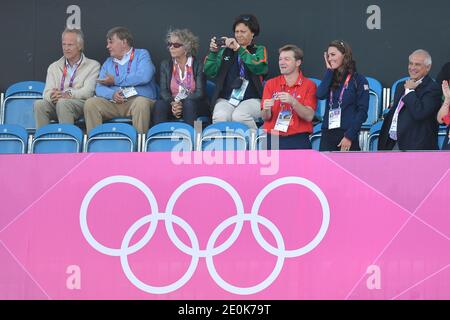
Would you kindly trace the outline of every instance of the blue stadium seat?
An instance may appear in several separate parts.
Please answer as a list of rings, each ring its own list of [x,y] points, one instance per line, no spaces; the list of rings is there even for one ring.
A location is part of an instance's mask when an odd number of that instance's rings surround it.
[[[105,123],[94,128],[90,131],[86,145],[86,152],[131,152],[137,150],[137,143],[138,135],[136,129],[130,125],[122,123]]]
[[[365,77],[368,81],[370,90],[369,93],[369,103],[368,116],[367,120],[363,124],[363,128],[371,129],[372,124],[377,122],[380,117],[382,109],[382,100],[383,90],[382,85],[379,81],[375,79],[370,77]]]
[[[317,121],[321,122],[323,119],[326,107],[326,100],[317,100],[317,107],[315,115],[316,121]],[[311,80],[317,85],[317,88],[320,84],[321,82],[322,81],[316,78],[308,78]]]
[[[185,151],[194,151],[194,128],[186,123],[180,122],[164,122],[156,125],[149,129],[145,143],[145,151],[150,152],[165,152],[178,151],[176,152]]]
[[[447,135],[447,126],[443,125],[441,125],[439,126],[438,137],[438,146],[442,151],[444,144],[444,142],[448,143],[446,139]]]
[[[195,120],[197,121],[201,121],[203,129],[209,125],[211,124],[211,117],[207,116],[200,116]]]
[[[12,85],[6,90],[5,97],[2,108],[1,124],[16,124],[23,127],[30,132],[35,132],[34,103],[37,100],[42,99],[45,83],[37,81],[26,81],[22,82],[19,82]]]
[[[262,128],[258,128],[258,130],[254,132],[252,132],[250,139],[250,150],[266,150],[267,148],[267,132]]]
[[[0,154],[22,154],[27,152],[28,134],[26,130],[22,127],[18,125],[8,124],[0,125]]]
[[[377,151],[378,149],[378,141],[383,121],[381,120],[372,125],[369,132],[368,140],[367,145],[368,143],[368,151]]]
[[[317,123],[313,128],[313,132],[310,136],[310,140],[312,145],[312,149],[315,150],[319,151],[320,145],[321,133],[321,129],[322,123]]]
[[[211,102],[212,97],[216,87],[216,85],[213,81],[209,80],[207,80],[206,83],[206,92],[209,102]]]
[[[223,150],[246,150],[249,146],[250,137],[249,128],[244,124],[236,122],[220,122],[207,126],[203,131],[199,145],[199,149],[205,151],[216,150],[214,151]]]
[[[38,128],[34,136],[31,147],[31,153],[76,153],[82,151],[83,141],[83,132],[77,126],[70,124],[51,124]]]

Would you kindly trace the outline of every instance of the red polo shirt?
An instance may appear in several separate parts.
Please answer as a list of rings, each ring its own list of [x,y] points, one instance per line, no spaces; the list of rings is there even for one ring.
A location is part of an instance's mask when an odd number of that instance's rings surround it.
[[[448,126],[450,125],[450,113],[448,114],[442,118],[443,122]]]
[[[316,92],[317,88],[314,82],[303,76],[301,70],[299,76],[295,84],[291,87],[287,85],[284,76],[282,75],[272,79],[268,80],[264,88],[263,96],[261,104],[261,110],[263,107],[263,101],[266,99],[271,99],[279,92],[287,92],[296,98],[298,102],[305,106],[311,107],[315,111],[317,108],[317,101]],[[278,134],[282,136],[286,136],[301,133],[312,133],[313,129],[312,122],[309,122],[299,117],[295,110],[292,110],[293,117],[292,118],[287,132],[283,132],[275,131],[271,132],[274,128],[279,114],[281,110],[281,100],[276,100],[271,112],[272,116],[270,120],[264,122],[264,128],[268,133]]]

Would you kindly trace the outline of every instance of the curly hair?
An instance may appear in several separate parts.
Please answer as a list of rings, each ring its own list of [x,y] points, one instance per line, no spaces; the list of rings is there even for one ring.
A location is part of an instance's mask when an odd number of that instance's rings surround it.
[[[356,71],[356,63],[353,58],[352,54],[352,50],[349,44],[344,41],[340,40],[333,40],[328,46],[328,48],[333,47],[340,51],[344,56],[342,65],[334,71],[333,77],[333,81],[331,86],[333,89],[337,89],[345,76],[349,74],[353,75]]]
[[[192,33],[189,29],[175,29],[167,31],[166,40],[170,41],[171,36],[177,37],[182,44],[184,45],[186,52],[187,56],[194,56],[197,54],[199,46],[199,38]]]

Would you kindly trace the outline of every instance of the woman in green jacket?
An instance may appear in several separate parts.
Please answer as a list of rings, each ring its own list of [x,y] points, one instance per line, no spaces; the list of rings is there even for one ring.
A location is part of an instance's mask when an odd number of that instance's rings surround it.
[[[258,35],[260,30],[258,22],[255,16],[250,14],[244,14],[237,17],[233,25],[234,37],[212,37],[210,44],[210,51],[205,61],[204,72],[208,78],[215,79],[216,87],[211,99],[213,117],[213,123],[225,121],[234,121],[244,123],[250,128],[257,128],[255,121],[259,119],[261,114],[261,101],[263,90],[263,77],[268,73],[267,53],[265,47],[254,43],[254,38]]]

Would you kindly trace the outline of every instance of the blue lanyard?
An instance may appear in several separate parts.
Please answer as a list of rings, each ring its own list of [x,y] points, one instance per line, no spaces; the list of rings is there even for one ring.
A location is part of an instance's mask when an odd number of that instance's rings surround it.
[[[244,64],[242,60],[238,54],[238,60],[239,70],[239,74],[240,78],[245,78],[245,71]]]

